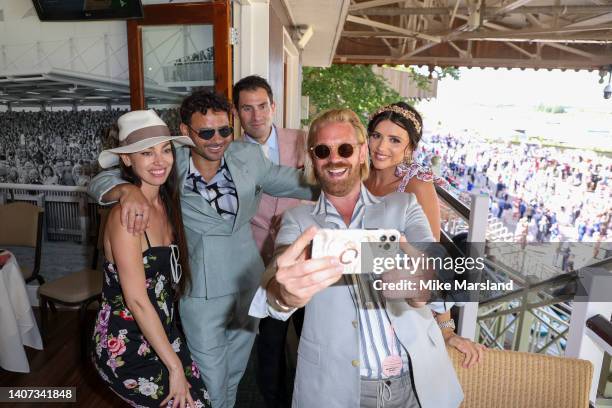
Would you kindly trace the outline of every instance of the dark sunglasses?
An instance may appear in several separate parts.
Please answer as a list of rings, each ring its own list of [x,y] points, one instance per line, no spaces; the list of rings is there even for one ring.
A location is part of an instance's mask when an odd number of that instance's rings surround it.
[[[201,138],[205,140],[209,140],[213,138],[217,131],[221,137],[225,138],[233,134],[233,128],[230,126],[225,126],[218,128],[211,128],[201,129],[197,131],[188,125],[189,128]]]
[[[333,148],[337,148],[338,155],[344,158],[348,158],[352,156],[355,150],[353,146],[359,146],[359,143],[352,144],[348,143],[341,143],[343,144],[328,146],[330,145],[320,144],[310,148],[315,157],[321,160],[327,159],[331,154]]]

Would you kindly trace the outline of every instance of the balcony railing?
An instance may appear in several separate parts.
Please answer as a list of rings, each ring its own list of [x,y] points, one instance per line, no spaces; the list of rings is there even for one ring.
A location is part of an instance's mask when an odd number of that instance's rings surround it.
[[[94,236],[97,229],[97,205],[89,199],[85,187],[42,185],[20,184],[0,184],[0,204],[15,201],[21,201],[30,202],[45,210],[43,228],[45,240],[54,241],[76,241],[86,243],[89,237]]]

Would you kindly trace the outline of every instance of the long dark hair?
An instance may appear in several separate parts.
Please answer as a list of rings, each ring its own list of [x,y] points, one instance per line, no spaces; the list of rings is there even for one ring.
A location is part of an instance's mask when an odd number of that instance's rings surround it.
[[[175,288],[175,298],[178,299],[183,295],[189,292],[191,287],[191,271],[189,265],[189,258],[187,242],[184,230],[180,198],[180,190],[176,166],[176,151],[172,142],[170,142],[173,158],[173,164],[169,175],[166,181],[160,188],[159,193],[171,225],[175,242],[179,249],[180,253],[179,262],[182,269],[182,276]],[[136,175],[132,168],[127,166],[120,159],[120,166],[123,179],[137,186],[141,186],[142,182],[140,178]]]

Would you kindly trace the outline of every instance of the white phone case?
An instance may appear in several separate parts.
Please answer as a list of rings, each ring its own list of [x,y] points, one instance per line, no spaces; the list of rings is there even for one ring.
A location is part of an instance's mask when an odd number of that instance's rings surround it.
[[[329,256],[336,256],[344,267],[343,274],[359,274],[363,272],[368,273],[373,271],[362,271],[362,258],[365,256],[370,259],[374,256],[395,256],[397,249],[397,245],[391,245],[398,243],[400,238],[399,231],[391,229],[378,229],[374,230],[360,229],[346,229],[342,230],[326,229],[322,229],[318,231],[313,240],[311,256],[314,259]],[[365,243],[370,243],[373,245],[361,245]],[[362,253],[362,251],[368,251],[371,253]]]

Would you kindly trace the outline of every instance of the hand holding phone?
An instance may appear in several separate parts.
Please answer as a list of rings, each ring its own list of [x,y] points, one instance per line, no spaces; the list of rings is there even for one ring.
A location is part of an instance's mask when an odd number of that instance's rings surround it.
[[[363,229],[348,229],[342,230],[320,229],[314,237],[312,247],[312,258],[315,259],[330,256],[336,258],[343,267],[343,274],[357,274],[374,272],[370,269],[371,261],[374,257],[394,257],[398,250],[398,245],[401,235],[396,229],[377,229],[373,230]]]

